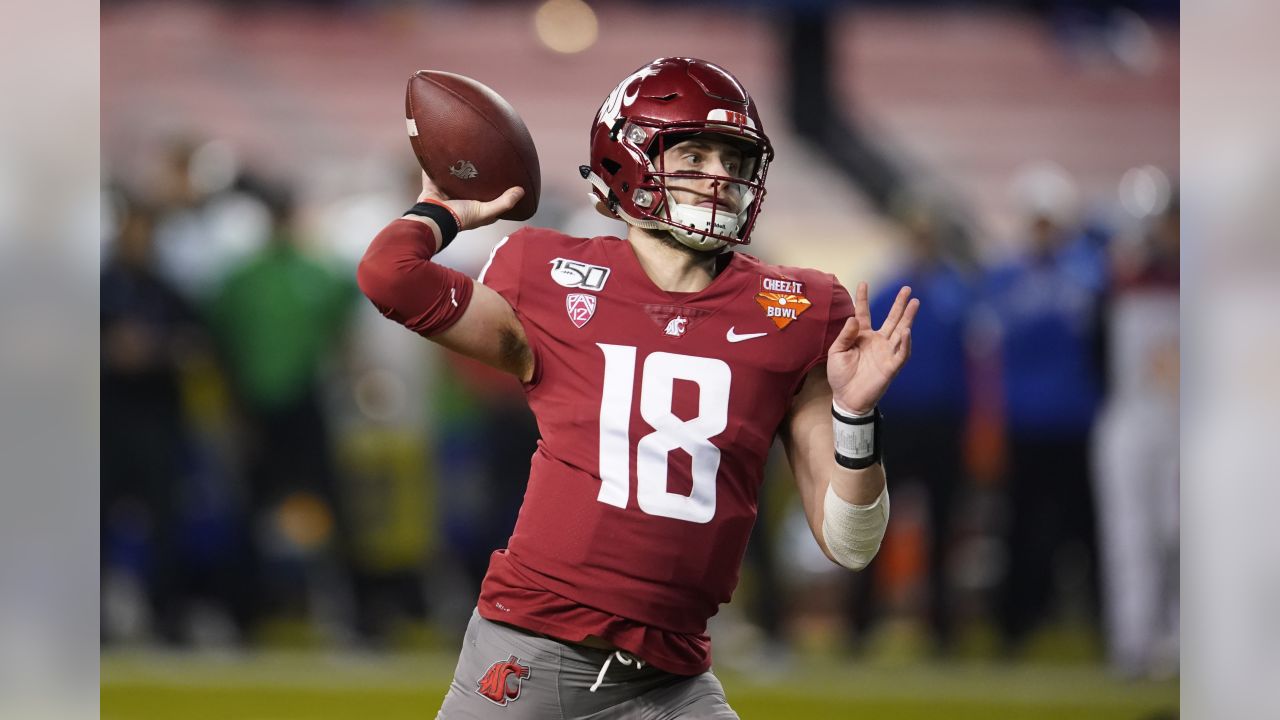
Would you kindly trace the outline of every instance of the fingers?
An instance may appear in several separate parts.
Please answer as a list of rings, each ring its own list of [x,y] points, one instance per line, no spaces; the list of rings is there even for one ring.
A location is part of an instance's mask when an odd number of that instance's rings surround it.
[[[489,225],[517,204],[524,194],[524,190],[517,186],[508,189],[492,201],[485,202],[466,200],[457,200],[450,202],[450,207],[454,209],[460,220],[461,229],[468,230]]]
[[[902,366],[910,356],[912,343],[910,328],[899,327],[892,338],[893,355],[898,368],[900,370]]]
[[[508,211],[514,207],[524,195],[524,189],[518,186],[514,186],[506,190],[498,198],[485,204],[485,210],[492,213],[495,217]]]
[[[866,282],[859,282],[855,291],[854,308],[855,316],[862,327],[873,328],[869,312],[868,287]]]
[[[514,207],[524,195],[524,190],[518,186],[507,188],[497,199],[481,204],[481,224],[489,224]]]
[[[422,202],[430,199],[439,200],[449,200],[449,197],[438,188],[424,170],[421,174],[422,178],[422,191],[418,198],[418,202]]]
[[[906,306],[902,317],[889,337],[890,347],[899,369],[911,355],[911,327],[920,305],[919,299],[912,299]]]
[[[516,185],[508,189],[495,199],[487,202],[479,203],[476,221],[476,226],[488,225],[515,206],[524,195],[524,190]]]
[[[904,315],[899,323],[899,327],[909,330],[912,325],[920,306],[920,300],[913,298],[908,304]]]
[[[903,286],[899,291],[891,308],[885,320],[880,329],[880,332],[892,336],[899,323],[903,317],[907,307],[911,292],[910,286]]]
[[[833,342],[829,350],[829,354],[834,353],[843,352],[853,347],[860,329],[860,324],[856,316],[851,316],[846,321],[842,329]]]

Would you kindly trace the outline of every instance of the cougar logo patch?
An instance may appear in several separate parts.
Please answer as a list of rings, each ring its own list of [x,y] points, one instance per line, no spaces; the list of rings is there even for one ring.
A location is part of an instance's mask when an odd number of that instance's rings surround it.
[[[571,293],[566,296],[566,310],[571,321],[577,328],[582,328],[593,317],[597,303],[596,296],[584,293]]]
[[[504,706],[520,697],[522,681],[532,675],[529,667],[521,663],[515,655],[511,655],[507,661],[494,662],[478,681],[476,692],[497,705]]]
[[[681,316],[677,316],[669,321],[664,329],[664,333],[669,336],[680,337],[685,333],[686,327],[688,322],[688,318]]]

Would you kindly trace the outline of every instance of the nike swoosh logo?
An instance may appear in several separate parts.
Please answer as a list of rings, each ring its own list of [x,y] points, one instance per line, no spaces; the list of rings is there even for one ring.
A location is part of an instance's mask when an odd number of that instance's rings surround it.
[[[765,332],[740,334],[735,333],[735,328],[731,327],[726,334],[726,340],[729,342],[734,343],[761,337],[769,334]]]

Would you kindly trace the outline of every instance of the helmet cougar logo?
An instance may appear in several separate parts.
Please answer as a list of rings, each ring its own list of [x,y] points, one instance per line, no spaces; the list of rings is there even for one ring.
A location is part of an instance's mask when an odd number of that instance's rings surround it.
[[[612,91],[599,111],[597,121],[611,128],[620,116],[622,108],[631,106],[638,97],[640,84],[638,80],[657,74],[657,70],[651,66],[646,66],[636,71],[626,78]],[[627,89],[634,81],[635,85],[634,92],[627,93]]]
[[[478,172],[474,165],[469,161],[464,160],[460,160],[449,168],[450,173],[456,177],[466,180],[474,178],[478,176]]]
[[[527,679],[532,675],[529,667],[522,664],[515,655],[511,655],[508,660],[496,662],[490,666],[478,682],[476,692],[480,695],[500,706],[505,706],[510,702],[518,699],[521,692],[521,684],[523,679]]]

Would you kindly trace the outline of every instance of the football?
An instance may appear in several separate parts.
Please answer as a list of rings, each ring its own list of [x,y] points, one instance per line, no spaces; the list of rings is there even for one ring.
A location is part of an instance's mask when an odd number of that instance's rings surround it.
[[[520,185],[526,192],[517,205],[500,218],[508,220],[528,220],[536,211],[540,195],[540,170],[536,149],[526,126],[514,108],[496,92],[474,79],[453,73],[431,70],[419,70],[409,80],[406,92],[406,122],[412,147],[422,168],[442,191],[452,198],[486,201],[493,200],[509,187]]]

